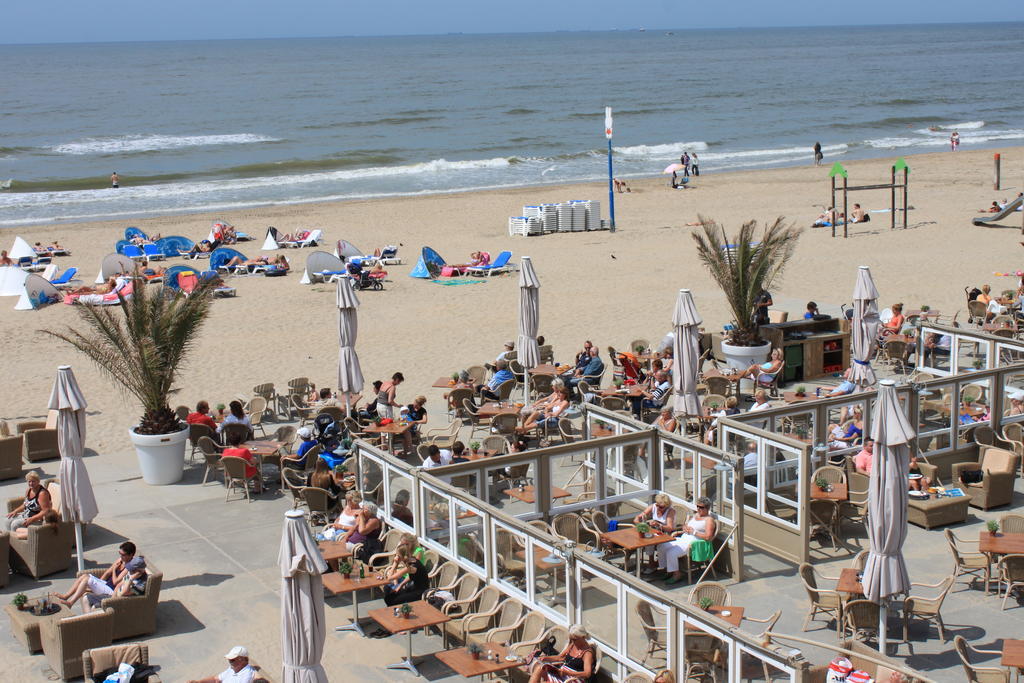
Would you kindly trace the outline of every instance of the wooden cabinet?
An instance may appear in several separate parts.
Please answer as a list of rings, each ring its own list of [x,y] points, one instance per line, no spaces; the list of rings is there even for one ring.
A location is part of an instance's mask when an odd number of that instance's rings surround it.
[[[782,348],[786,366],[783,372],[783,383],[806,381],[843,371],[850,365],[850,340],[849,323],[844,319],[831,318],[826,320],[801,320],[762,326],[760,330],[761,336],[772,343],[773,348]]]

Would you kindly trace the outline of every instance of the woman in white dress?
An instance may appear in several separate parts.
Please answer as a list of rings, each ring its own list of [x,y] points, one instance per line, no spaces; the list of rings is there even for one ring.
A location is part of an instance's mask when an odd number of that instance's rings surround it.
[[[666,571],[671,575],[665,583],[672,584],[682,581],[682,573],[679,566],[681,558],[689,554],[690,547],[696,540],[705,540],[709,541],[714,538],[717,532],[716,523],[710,513],[711,500],[706,497],[700,497],[697,502],[695,514],[688,519],[674,541],[662,544],[657,547],[658,563],[659,569]]]

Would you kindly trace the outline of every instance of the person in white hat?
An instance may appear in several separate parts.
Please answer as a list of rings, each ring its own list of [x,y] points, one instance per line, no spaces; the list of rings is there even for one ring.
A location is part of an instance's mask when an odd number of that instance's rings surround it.
[[[243,646],[238,645],[232,648],[225,656],[228,662],[229,667],[218,675],[192,681],[188,683],[251,683],[256,677],[256,670],[250,665],[248,650]]]
[[[504,350],[496,356],[496,361],[507,360],[508,354],[514,350],[514,341],[506,341],[504,344]]]
[[[306,453],[314,446],[318,443],[309,427],[300,427],[297,431],[297,435],[303,440],[298,448],[295,455],[287,455],[282,457],[282,464],[300,470],[305,469],[306,463]]]

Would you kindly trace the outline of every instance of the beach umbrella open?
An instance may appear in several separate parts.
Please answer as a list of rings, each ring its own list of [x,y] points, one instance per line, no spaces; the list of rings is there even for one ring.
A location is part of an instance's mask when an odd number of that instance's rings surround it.
[[[61,457],[59,479],[61,485],[60,512],[62,520],[75,522],[76,550],[79,571],[84,571],[84,549],[82,525],[93,520],[99,511],[88,472],[82,459],[86,434],[86,401],[78,385],[71,367],[65,365],[58,368],[49,403],[49,410],[57,410],[57,425],[58,446]]]
[[[860,391],[875,384],[876,377],[870,363],[877,346],[877,339],[880,323],[877,305],[878,294],[867,266],[860,266],[853,294],[853,313],[850,381],[857,385]]]
[[[524,369],[524,403],[529,403],[529,370],[539,365],[539,347],[537,343],[537,337],[539,329],[539,293],[540,283],[532,264],[530,257],[524,256],[521,260],[519,282],[520,291],[519,312],[519,330],[517,347],[517,360]]]
[[[664,169],[663,174],[668,174],[675,173],[679,171],[684,170],[685,167],[681,164],[677,163],[670,164]]]
[[[339,392],[344,392],[346,416],[349,414],[350,406],[349,398],[350,394],[362,392],[364,380],[355,346],[357,335],[357,309],[359,303],[349,278],[341,278],[337,281],[336,302],[338,310],[339,347],[338,370],[338,382]]]
[[[880,604],[879,650],[884,653],[886,644],[886,602],[890,596],[905,593],[909,590],[910,582],[902,550],[907,533],[909,442],[917,435],[899,404],[894,381],[884,379],[880,383],[872,415],[872,437],[875,443],[869,486],[867,531],[869,542],[869,552],[864,569],[862,582],[867,599]]]
[[[279,553],[279,564],[281,572],[281,625],[283,676],[284,683],[326,683],[328,678],[321,664],[326,632],[322,574],[328,570],[301,510],[290,510],[286,512]]]
[[[690,290],[680,289],[673,314],[673,356],[675,360],[675,368],[672,374],[673,394],[673,404],[675,412],[687,415],[699,415],[701,410],[700,402],[697,392],[697,378],[700,352],[699,347],[700,335],[699,326],[702,320],[694,304]]]

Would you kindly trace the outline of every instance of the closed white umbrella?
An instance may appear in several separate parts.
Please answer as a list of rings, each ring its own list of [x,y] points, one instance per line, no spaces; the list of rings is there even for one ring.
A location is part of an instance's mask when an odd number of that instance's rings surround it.
[[[285,683],[326,683],[328,678],[320,662],[322,657],[326,633],[322,576],[327,567],[311,534],[303,512],[290,509],[286,514],[279,553],[279,564],[281,572],[281,629],[283,672],[282,679]]]
[[[61,486],[60,513],[63,521],[75,522],[76,550],[79,571],[84,570],[84,549],[82,525],[94,519],[98,512],[98,508],[88,472],[82,459],[86,434],[86,411],[87,403],[80,389],[70,366],[59,366],[49,402],[49,409],[57,411],[58,446],[61,456],[59,478]]]
[[[338,371],[338,391],[344,393],[345,399],[346,416],[348,416],[350,408],[349,394],[362,392],[364,381],[358,356],[355,350],[358,329],[357,312],[359,302],[349,278],[341,278],[337,281],[336,300],[338,312],[339,346]]]
[[[880,323],[877,302],[879,295],[867,266],[860,266],[853,294],[853,313],[851,357],[852,361],[850,381],[857,385],[859,391],[874,385],[877,379],[869,361],[875,353]]]
[[[869,552],[864,569],[862,585],[869,600],[880,604],[879,650],[884,653],[886,644],[886,602],[890,596],[908,592],[910,582],[902,550],[907,534],[907,519],[909,459],[909,442],[917,435],[900,406],[893,380],[882,380],[879,385],[878,393],[872,414],[872,437],[875,443],[869,486],[867,531],[869,542]]]
[[[697,392],[697,378],[700,352],[699,348],[700,336],[699,325],[703,322],[695,306],[690,290],[680,289],[673,314],[673,356],[675,362],[672,374],[674,412],[692,416],[700,415],[701,410],[700,402]]]
[[[519,314],[519,330],[517,346],[517,357],[518,361],[525,371],[524,382],[524,403],[529,403],[529,370],[539,365],[539,347],[537,343],[537,337],[539,330],[539,293],[540,283],[532,264],[530,257],[524,256],[521,260],[519,282],[520,291]]]

